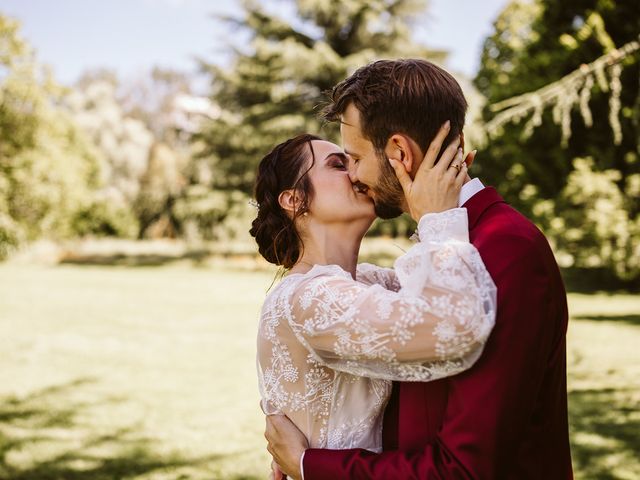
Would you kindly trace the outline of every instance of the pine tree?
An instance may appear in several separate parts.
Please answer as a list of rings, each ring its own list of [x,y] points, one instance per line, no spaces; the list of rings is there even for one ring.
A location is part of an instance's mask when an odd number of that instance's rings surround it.
[[[249,34],[248,47],[236,49],[231,67],[208,65],[213,81],[213,100],[220,108],[219,116],[208,123],[199,138],[205,146],[201,155],[210,161],[213,172],[213,186],[219,190],[240,190],[250,194],[257,163],[276,144],[297,133],[312,132],[337,140],[336,129],[324,128],[317,116],[319,105],[326,100],[325,92],[357,68],[377,58],[417,56],[442,62],[446,54],[414,43],[411,35],[413,19],[426,7],[424,0],[348,0],[339,2],[327,0],[299,0],[280,4],[295,7],[296,19],[292,24],[251,2],[244,3],[244,18],[227,20],[235,23],[239,33]]]

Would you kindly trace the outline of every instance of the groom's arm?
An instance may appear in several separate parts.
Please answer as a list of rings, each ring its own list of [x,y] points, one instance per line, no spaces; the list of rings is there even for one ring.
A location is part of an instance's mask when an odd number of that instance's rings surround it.
[[[534,403],[552,353],[563,356],[564,325],[549,324],[559,316],[555,313],[565,299],[552,275],[544,269],[544,255],[537,251],[534,241],[512,238],[496,239],[492,251],[496,258],[487,258],[485,263],[495,262],[494,277],[499,287],[498,321],[481,358],[472,369],[451,379],[447,407],[442,428],[436,439],[417,452],[386,452],[376,454],[363,450],[329,450],[309,449],[303,454],[304,480],[341,479],[376,479],[501,478],[512,466],[526,423],[534,413]],[[300,458],[299,452],[290,462],[293,466]],[[555,387],[563,388],[560,381]]]

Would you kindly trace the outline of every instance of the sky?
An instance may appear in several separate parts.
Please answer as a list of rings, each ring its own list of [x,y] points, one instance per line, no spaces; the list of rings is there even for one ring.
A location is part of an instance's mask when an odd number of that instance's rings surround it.
[[[73,83],[84,70],[95,68],[107,68],[115,70],[121,78],[140,76],[154,65],[188,71],[197,70],[195,58],[202,58],[213,63],[224,63],[228,56],[229,44],[239,39],[229,37],[229,31],[212,17],[216,14],[234,14],[240,11],[238,2],[233,0],[0,0],[0,12],[18,19],[22,25],[22,35],[35,47],[39,60],[51,66],[57,79],[66,84]],[[430,0],[427,13],[414,33],[418,40],[430,47],[450,50],[450,55],[446,68],[472,77],[477,70],[484,37],[492,33],[492,23],[509,0]],[[262,0],[276,5],[287,0]]]

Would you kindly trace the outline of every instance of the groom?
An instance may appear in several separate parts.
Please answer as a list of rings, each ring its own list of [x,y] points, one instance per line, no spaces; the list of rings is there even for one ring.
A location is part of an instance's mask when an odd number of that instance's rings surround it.
[[[305,480],[380,479],[572,479],[572,472],[568,433],[566,378],[566,349],[567,307],[564,286],[553,255],[544,235],[527,219],[505,203],[493,187],[485,187],[479,179],[467,178],[458,203],[468,211],[471,242],[476,246],[498,289],[498,309],[495,327],[479,361],[468,371],[453,377],[426,383],[394,383],[393,393],[385,412],[383,434],[384,452],[377,454],[360,449],[342,450],[310,449],[300,431],[285,416],[268,416],[266,434],[270,453],[288,476]],[[334,88],[324,117],[340,121],[343,146],[350,159],[350,179],[367,187],[380,217],[390,218],[408,210],[414,192],[411,180],[427,148],[444,122],[451,121],[446,144],[462,134],[467,101],[453,76],[425,60],[377,61],[362,68]]]

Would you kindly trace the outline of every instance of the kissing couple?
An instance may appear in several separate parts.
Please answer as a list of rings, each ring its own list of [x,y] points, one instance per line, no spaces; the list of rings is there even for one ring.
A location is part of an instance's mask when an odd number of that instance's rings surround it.
[[[272,458],[272,477],[311,480],[374,479],[572,479],[568,430],[566,376],[567,302],[562,279],[549,244],[534,224],[507,204],[495,189],[468,175],[476,152],[464,156],[464,127],[467,104],[461,88],[450,74],[430,62],[418,59],[376,61],[361,68],[333,88],[323,117],[340,123],[342,147],[306,133],[279,144],[261,160],[254,189],[258,210],[251,229],[263,258],[288,272],[266,297],[258,326],[257,359],[261,406],[267,417],[265,435]],[[375,217],[390,218],[407,213],[418,223],[418,241],[389,268],[358,262],[360,243]]]

